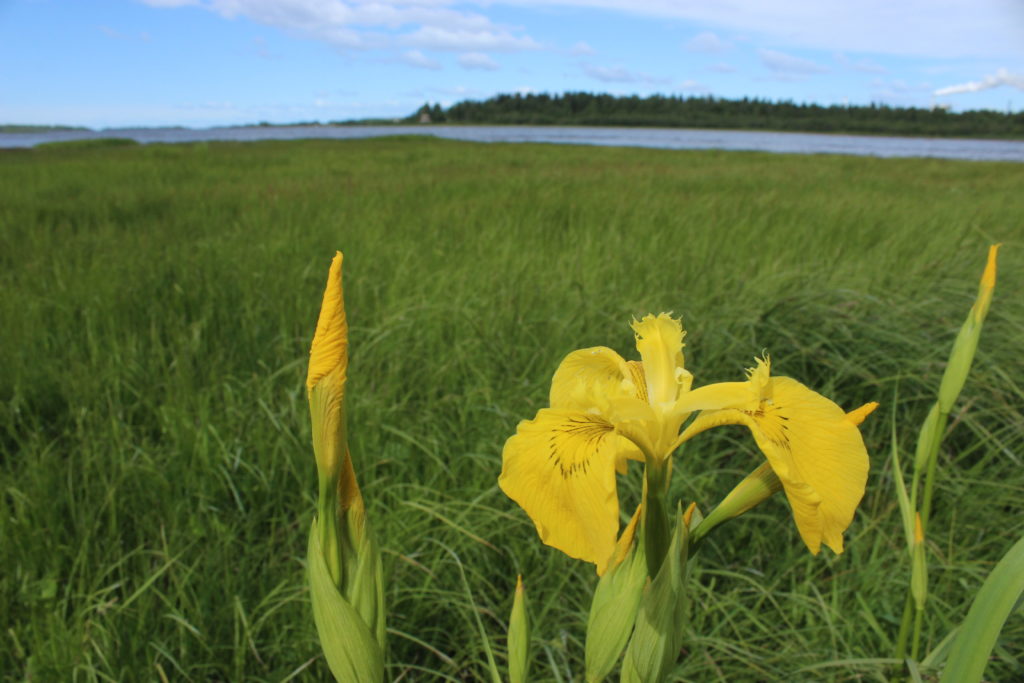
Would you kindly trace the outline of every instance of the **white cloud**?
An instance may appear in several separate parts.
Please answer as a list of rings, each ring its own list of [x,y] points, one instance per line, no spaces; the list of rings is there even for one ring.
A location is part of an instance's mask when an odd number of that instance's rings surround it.
[[[596,54],[596,50],[587,43],[583,41],[578,41],[571,49],[570,54],[577,56],[583,56]]]
[[[523,27],[505,25],[489,17],[497,8],[558,8],[610,11],[632,16],[683,21],[709,28],[707,37],[694,37],[694,48],[711,48],[723,43],[721,35],[745,35],[762,44],[784,45],[790,50],[816,49],[860,55],[896,55],[953,60],[974,59],[1020,59],[1024,36],[1024,4],[1018,0],[904,0],[896,4],[889,0],[787,0],[783,3],[768,3],[763,0],[733,0],[723,3],[700,0],[135,0],[155,7],[170,8],[190,5],[230,18],[241,18],[346,49],[411,48],[485,52],[533,50],[543,48]],[[880,74],[878,63],[862,60],[852,62],[852,68]],[[585,42],[573,49],[577,55],[587,54]]]
[[[889,73],[887,68],[868,59],[853,60],[843,53],[835,53],[835,60],[844,67],[850,68],[865,73],[882,74]]]
[[[704,53],[719,53],[727,51],[732,48],[732,44],[719,38],[715,33],[706,31],[699,34],[686,43],[686,49],[691,52]]]
[[[973,81],[941,88],[934,91],[934,96],[943,96],[982,91],[1003,86],[1024,90],[1024,76],[1012,73],[1002,67],[995,74],[984,77],[981,81]]]
[[[950,58],[1020,58],[1024,35],[1024,4],[1016,0],[905,0],[896,3],[891,0],[787,0],[783,3],[760,0],[731,0],[727,2],[709,2],[705,0],[493,0],[496,4],[538,7],[558,6],[618,11],[630,15],[683,20],[730,33],[747,33],[763,44],[783,44],[795,49],[807,48],[887,55]]]
[[[707,86],[699,82],[692,79],[687,79],[680,83],[677,89],[684,92],[707,95],[711,93],[711,89]]]
[[[724,62],[719,62],[708,67],[712,71],[720,73],[733,73],[737,71],[736,67],[731,64]]]
[[[783,75],[794,76],[803,76],[816,74],[827,73],[829,69],[812,61],[774,50],[766,49],[761,49],[757,52],[763,64],[773,71]]]
[[[459,64],[464,68],[468,69],[485,70],[497,70],[499,67],[497,63],[486,54],[478,52],[472,52],[460,55],[458,59]]]
[[[435,60],[428,57],[418,50],[409,50],[402,54],[401,61],[406,64],[413,67],[433,70],[437,70],[441,69],[441,64]]]
[[[506,31],[492,31],[488,30],[474,31],[459,29],[454,30],[436,26],[423,26],[414,32],[400,37],[400,42],[408,45],[433,49],[460,51],[467,50],[512,52],[539,49],[541,45],[528,36],[516,36]]]
[[[464,4],[453,0],[138,0],[156,7],[179,7],[185,5],[195,5],[229,19],[241,17],[315,40],[323,41],[342,49],[376,49],[400,46],[459,51],[513,51],[540,49],[540,45],[520,28],[494,23],[484,14],[463,9]]]
[[[592,78],[605,82],[630,83],[642,83],[663,84],[669,82],[668,79],[654,77],[648,74],[628,70],[621,66],[608,67],[589,64],[586,63],[582,65],[583,72]]]

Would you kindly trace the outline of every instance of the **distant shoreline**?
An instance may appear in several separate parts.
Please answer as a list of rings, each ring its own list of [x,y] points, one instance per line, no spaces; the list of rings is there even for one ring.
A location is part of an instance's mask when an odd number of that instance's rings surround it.
[[[710,96],[694,97],[655,94],[647,97],[623,96],[583,92],[567,92],[559,94],[500,94],[483,101],[465,100],[444,108],[437,104],[424,103],[405,123],[435,123],[496,125],[507,124],[682,128],[697,129],[814,133],[823,134],[955,137],[974,139],[1024,139],[1024,114],[986,110],[955,112],[943,107],[922,108],[879,105],[823,105],[747,98],[727,99]]]
[[[93,131],[93,129],[82,126],[48,125],[20,124],[0,124],[0,133],[10,134],[29,133],[61,132],[66,131]]]
[[[824,135],[860,136],[873,138],[882,137],[982,140],[1024,140],[1024,133],[965,133],[961,131],[850,130],[838,129],[826,130],[757,126],[728,126],[672,124],[665,123],[641,125],[637,124],[578,122],[541,123],[465,122],[414,123],[407,120],[388,120],[368,119],[351,121],[268,123],[252,123],[211,126],[135,126],[92,128],[81,126],[11,124],[0,124],[0,134],[36,134],[52,132],[82,132],[114,134],[120,131],[161,131],[165,130],[208,131],[227,129],[261,129],[318,128],[401,127],[415,126],[427,130],[440,127],[461,128],[488,127],[513,128],[604,128],[694,130],[712,130],[726,132],[800,133]]]
[[[497,94],[485,100],[463,100],[445,107],[427,102],[407,116],[320,121],[299,121],[284,123],[257,122],[196,128],[184,126],[125,126],[96,129],[62,125],[0,124],[0,134],[78,131],[113,133],[120,131],[165,130],[272,129],[314,127],[333,128],[448,125],[455,126],[628,128],[737,131],[750,132],[985,140],[1024,140],[1024,112],[973,110],[954,112],[944,107],[897,107],[873,103],[866,105],[824,105],[752,98],[728,99],[709,96],[652,95],[644,97],[585,92]]]
[[[440,139],[476,143],[521,143],[655,148],[669,150],[702,149],[809,154],[834,154],[885,157],[928,157],[977,161],[1004,161],[1024,163],[1024,140],[1011,139],[920,136],[894,136],[784,131],[588,126],[454,125],[326,125],[228,127],[204,129],[169,129],[149,128],[94,131],[56,131],[19,134],[0,134],[0,148],[32,148],[53,150],[92,149],[143,144],[244,144],[268,141],[390,139],[397,140],[428,136]]]

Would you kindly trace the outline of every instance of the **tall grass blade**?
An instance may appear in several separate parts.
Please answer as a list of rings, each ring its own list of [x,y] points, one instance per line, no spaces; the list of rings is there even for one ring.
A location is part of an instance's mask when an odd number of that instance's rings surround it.
[[[449,552],[455,560],[460,573],[462,584],[469,601],[487,660],[487,668],[493,683],[502,683],[502,681],[491,646],[490,639],[485,628],[478,608],[464,570],[462,562],[455,553],[450,550]]]
[[[1004,623],[1024,592],[1024,536],[1010,549],[995,567],[978,592],[950,650],[940,683],[975,683],[981,680],[990,656]]]

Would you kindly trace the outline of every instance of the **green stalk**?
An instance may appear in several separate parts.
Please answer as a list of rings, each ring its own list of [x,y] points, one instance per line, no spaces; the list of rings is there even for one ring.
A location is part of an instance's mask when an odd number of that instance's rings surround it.
[[[923,619],[924,609],[915,610],[912,644],[912,648],[910,656],[912,660],[917,661],[919,657],[920,639],[923,623]]]
[[[896,657],[902,660],[905,656],[911,613],[914,609],[911,656],[915,661],[918,657],[927,584],[924,540],[930,516],[939,449],[944,434],[948,416],[964,385],[972,365],[984,320],[987,315],[996,282],[996,261],[999,244],[989,248],[988,261],[980,282],[977,297],[953,344],[945,371],[940,383],[937,399],[921,427],[916,446],[913,476],[910,495],[910,509],[918,512],[918,526],[915,543],[919,547],[911,549],[911,585],[905,605],[896,647]],[[924,490],[920,508],[916,507],[923,470]],[[915,587],[921,598],[912,599]]]
[[[901,661],[905,659],[906,653],[906,648],[910,632],[911,624],[913,620],[913,598],[909,589],[906,595],[905,604],[901,620],[896,649],[895,658]]]
[[[661,459],[647,456],[646,460],[644,490],[644,502],[641,522],[644,530],[643,538],[648,574],[651,578],[656,577],[668,550],[672,536],[670,528],[667,497],[671,474],[671,458]]]

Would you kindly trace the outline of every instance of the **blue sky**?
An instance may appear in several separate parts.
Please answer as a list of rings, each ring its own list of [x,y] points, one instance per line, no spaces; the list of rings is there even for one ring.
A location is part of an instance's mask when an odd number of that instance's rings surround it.
[[[481,99],[497,93],[584,91],[647,95],[655,93],[739,98],[744,96],[832,104],[847,103],[1024,111],[1024,0],[581,0],[103,0],[0,0],[0,123],[66,124],[96,127],[177,125],[196,126],[406,116],[427,100],[447,105],[462,99]]]

